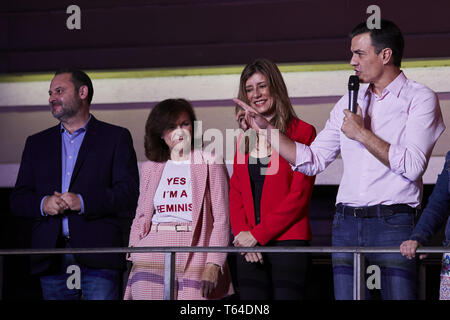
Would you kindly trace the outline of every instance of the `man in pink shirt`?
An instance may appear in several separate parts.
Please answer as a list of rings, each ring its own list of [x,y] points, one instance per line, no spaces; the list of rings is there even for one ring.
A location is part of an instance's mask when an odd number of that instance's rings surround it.
[[[406,78],[400,67],[404,44],[402,33],[393,22],[382,20],[380,29],[368,29],[365,22],[355,27],[351,34],[351,47],[352,57],[350,62],[362,84],[357,98],[358,106],[356,115],[347,110],[348,96],[344,96],[336,103],[324,128],[310,146],[294,142],[280,133],[279,142],[270,140],[272,126],[246,105],[246,122],[256,130],[267,129],[268,140],[282,156],[292,164],[293,169],[308,175],[316,175],[322,171],[341,154],[344,166],[344,171],[337,195],[332,237],[333,246],[398,246],[409,237],[413,227],[416,210],[420,205],[422,194],[422,178],[436,141],[445,129],[437,96],[430,88]],[[399,254],[366,254],[366,265],[378,265],[381,270],[381,292],[383,299],[416,299],[416,270],[415,261],[406,259]],[[332,255],[334,276],[335,299],[353,299],[353,257],[351,253],[337,253]]]

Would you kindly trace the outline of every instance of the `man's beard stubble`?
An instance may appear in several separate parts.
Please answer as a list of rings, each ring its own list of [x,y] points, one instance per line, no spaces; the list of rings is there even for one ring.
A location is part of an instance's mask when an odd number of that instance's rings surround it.
[[[66,121],[71,118],[75,116],[79,111],[81,107],[81,99],[75,97],[69,101],[65,103],[63,103],[60,101],[56,101],[52,103],[51,102],[51,107],[56,106],[61,106],[61,110],[59,113],[55,113],[52,109],[52,115],[57,119],[62,122]]]

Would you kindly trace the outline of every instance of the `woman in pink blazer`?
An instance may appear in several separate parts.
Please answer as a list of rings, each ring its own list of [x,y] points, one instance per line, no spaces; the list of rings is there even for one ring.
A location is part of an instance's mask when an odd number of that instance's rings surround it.
[[[207,157],[199,150],[193,148],[192,129],[196,118],[191,105],[185,99],[168,99],[157,104],[150,113],[146,124],[145,147],[146,155],[149,160],[143,164],[141,170],[140,193],[136,215],[131,228],[129,247],[160,246],[177,246],[224,247],[229,245],[229,235],[230,231],[228,214],[229,206],[228,200],[229,180],[225,165],[214,161],[211,157]],[[233,292],[230,275],[226,260],[226,253],[199,252],[195,253],[176,253],[175,299],[185,300],[220,299]],[[140,300],[163,299],[164,269],[164,254],[158,252],[130,254],[128,258],[133,264],[129,277],[124,299]]]

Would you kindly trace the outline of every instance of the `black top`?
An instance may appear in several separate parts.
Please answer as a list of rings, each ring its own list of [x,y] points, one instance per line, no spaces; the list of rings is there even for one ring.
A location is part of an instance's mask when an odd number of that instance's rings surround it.
[[[250,179],[252,191],[255,213],[255,219],[256,225],[260,223],[261,219],[261,200],[263,187],[265,178],[265,174],[271,157],[256,158],[249,156],[248,168]]]

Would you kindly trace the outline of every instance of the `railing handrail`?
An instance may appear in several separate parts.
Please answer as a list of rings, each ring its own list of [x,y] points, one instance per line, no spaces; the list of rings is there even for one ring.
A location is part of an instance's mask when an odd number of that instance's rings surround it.
[[[97,253],[134,253],[161,252],[165,254],[164,263],[164,299],[168,300],[172,300],[174,296],[175,258],[175,254],[181,252],[222,252],[226,253],[253,252],[272,252],[293,253],[297,252],[310,253],[353,253],[353,257],[354,263],[353,267],[355,271],[353,274],[353,298],[356,300],[364,299],[365,286],[364,277],[364,253],[396,253],[400,252],[400,247],[344,247],[322,246],[300,247],[275,247],[267,246],[265,247],[166,247],[123,247],[101,248],[62,248],[40,249],[7,249],[0,250],[0,257],[7,255],[23,255],[46,254],[63,254],[70,253],[74,254]],[[417,254],[424,253],[441,253],[450,252],[450,247],[421,247],[416,250]]]
[[[256,247],[114,247],[92,248],[59,248],[37,249],[0,249],[0,256],[5,255],[23,255],[46,254],[61,254],[70,253],[74,254],[97,253],[135,253],[158,252],[166,253],[189,252],[216,252],[229,253],[252,252],[266,252],[297,253],[400,253],[399,247],[349,247],[321,246],[299,247],[275,247],[267,246],[261,247]],[[450,252],[450,247],[419,247],[416,252],[417,254],[426,253],[443,253]]]

